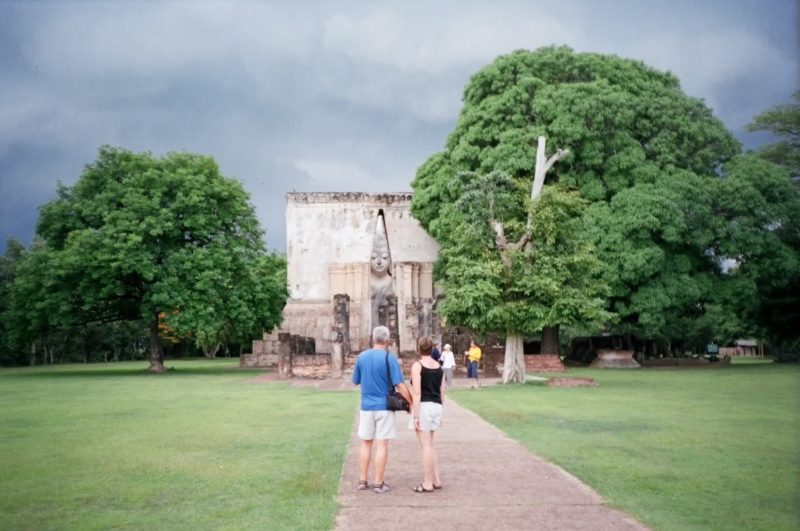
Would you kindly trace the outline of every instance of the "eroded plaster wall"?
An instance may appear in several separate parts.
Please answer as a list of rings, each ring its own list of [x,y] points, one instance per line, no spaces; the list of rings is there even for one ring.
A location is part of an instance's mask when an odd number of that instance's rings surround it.
[[[393,262],[435,262],[439,248],[438,243],[430,237],[410,214],[411,193],[370,194],[366,193],[288,193],[286,214],[288,273],[291,298],[302,300],[330,300],[335,293],[331,293],[329,265],[368,262],[372,247],[372,240],[379,210],[383,210],[391,254]]]

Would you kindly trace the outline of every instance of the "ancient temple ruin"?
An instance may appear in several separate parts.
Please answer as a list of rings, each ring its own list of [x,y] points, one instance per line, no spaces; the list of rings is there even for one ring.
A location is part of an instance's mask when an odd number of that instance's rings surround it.
[[[404,359],[414,358],[417,338],[423,334],[441,338],[440,324],[434,313],[437,295],[431,275],[439,247],[410,214],[411,193],[288,193],[286,215],[288,277],[290,297],[284,310],[282,328],[254,342],[252,354],[242,355],[241,365],[247,367],[279,367],[282,376],[319,377],[338,376],[351,370],[356,354],[370,346],[370,332],[377,325],[386,325],[391,331],[391,350]]]

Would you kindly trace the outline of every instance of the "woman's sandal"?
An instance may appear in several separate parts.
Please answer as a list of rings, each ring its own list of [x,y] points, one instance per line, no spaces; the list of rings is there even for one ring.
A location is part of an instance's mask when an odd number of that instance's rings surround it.
[[[375,485],[373,488],[374,492],[378,494],[388,493],[392,489],[386,483],[382,483],[379,485]]]
[[[411,489],[415,492],[420,493],[427,493],[434,492],[435,488],[434,486],[434,489],[425,489],[422,484],[421,484]]]
[[[434,484],[433,487],[435,490],[439,490],[442,489],[443,485],[441,484],[438,485]]]
[[[367,481],[359,481],[358,486],[358,490],[361,491],[369,489],[369,486]]]

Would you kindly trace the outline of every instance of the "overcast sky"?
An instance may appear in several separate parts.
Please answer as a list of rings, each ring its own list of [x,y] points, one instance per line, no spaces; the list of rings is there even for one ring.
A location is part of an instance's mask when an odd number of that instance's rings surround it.
[[[610,1],[508,2],[264,2],[68,1],[0,1],[0,253],[9,234],[29,243],[38,214],[36,207],[54,197],[57,180],[72,185],[103,143],[160,154],[177,149],[214,155],[226,175],[241,180],[250,193],[272,248],[285,249],[284,196],[287,191],[408,191],[417,167],[442,147],[460,111],[462,91],[471,74],[501,54],[553,44],[644,60],[647,64],[679,75],[686,93],[703,98],[739,139],[752,148],[767,138],[741,131],[752,116],[787,99],[798,86],[798,2],[794,0]]]

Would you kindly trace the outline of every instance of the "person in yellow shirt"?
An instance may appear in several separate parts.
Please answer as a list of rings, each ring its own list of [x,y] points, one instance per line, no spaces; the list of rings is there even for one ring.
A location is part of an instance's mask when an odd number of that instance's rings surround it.
[[[469,351],[465,352],[467,359],[467,376],[474,380],[473,389],[480,388],[481,386],[478,375],[478,364],[482,355],[481,349],[477,345],[474,340],[471,340],[471,345]]]

